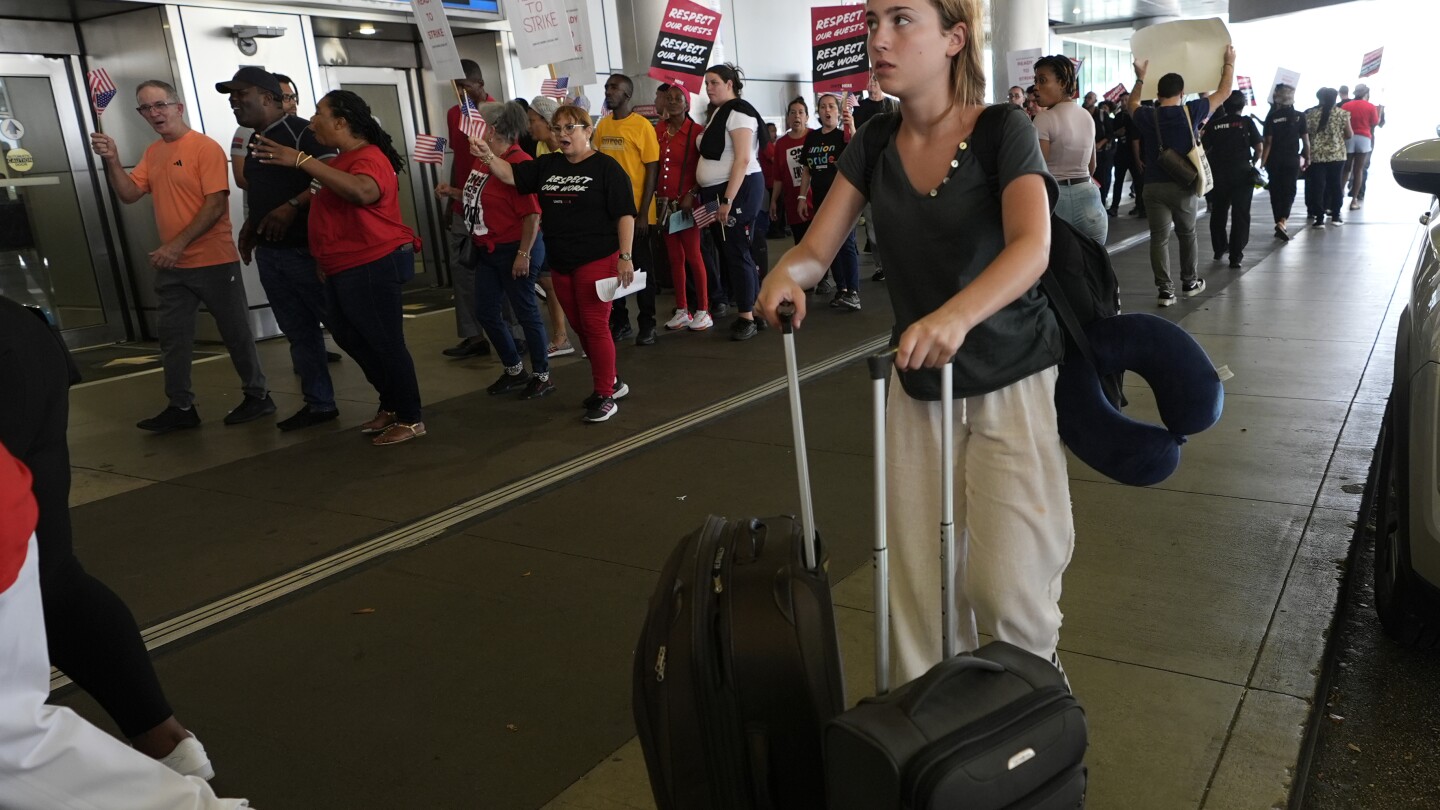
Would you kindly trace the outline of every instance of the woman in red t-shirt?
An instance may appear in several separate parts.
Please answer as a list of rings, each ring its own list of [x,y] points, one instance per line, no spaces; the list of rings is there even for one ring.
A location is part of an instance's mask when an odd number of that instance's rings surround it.
[[[786,120],[788,131],[776,141],[772,169],[774,178],[771,201],[771,220],[778,220],[782,206],[786,223],[791,229],[794,242],[798,245],[808,226],[808,217],[803,217],[798,207],[799,193],[803,176],[803,151],[806,138],[811,130],[807,126],[809,116],[808,105],[803,97],[797,97],[788,105]]]
[[[504,369],[498,380],[486,389],[492,396],[520,391],[522,399],[537,399],[555,391],[549,375],[547,336],[536,300],[535,288],[539,275],[539,263],[532,259],[532,250],[543,258],[544,246],[539,240],[540,207],[534,195],[519,195],[513,186],[493,180],[490,165],[476,161],[462,188],[442,184],[435,190],[439,197],[461,203],[463,223],[469,230],[476,249],[475,313],[491,343],[495,346]],[[527,112],[519,103],[488,102],[479,106],[480,117],[489,124],[483,139],[495,156],[514,165],[534,159],[516,144],[521,134],[528,130]],[[524,334],[534,373],[528,376],[503,313],[503,302],[507,297]]]
[[[678,210],[691,211],[695,202],[696,169],[700,155],[695,140],[704,129],[689,116],[690,94],[680,85],[662,85],[658,98],[664,101],[661,120],[655,124],[661,157],[656,193],[659,228],[664,229],[664,240],[669,258],[675,290],[676,308],[673,316],[664,326],[670,330],[688,329],[700,332],[714,325],[709,313],[708,278],[701,251],[700,229],[692,226],[676,232],[668,231],[669,217]],[[686,290],[687,269],[698,301],[693,316],[689,309]]]
[[[310,125],[321,145],[338,148],[340,154],[327,163],[258,135],[257,157],[262,163],[298,167],[320,183],[321,189],[313,195],[308,222],[310,250],[326,283],[327,311],[325,321],[339,346],[354,358],[378,393],[380,402],[376,416],[361,426],[362,433],[378,434],[372,442],[378,446],[404,442],[425,435],[417,376],[404,336],[401,294],[404,283],[413,278],[415,254],[421,242],[401,218],[397,173],[404,163],[363,99],[351,91],[336,90],[322,97]]]

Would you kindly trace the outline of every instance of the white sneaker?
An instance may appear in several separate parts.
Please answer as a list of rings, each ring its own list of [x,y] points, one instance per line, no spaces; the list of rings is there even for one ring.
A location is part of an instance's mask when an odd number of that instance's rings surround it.
[[[159,762],[182,776],[195,776],[208,781],[214,778],[215,772],[203,746],[192,732],[185,740],[181,741],[169,755],[160,760]]]
[[[693,331],[703,331],[713,327],[713,320],[708,312],[704,310],[698,310],[688,324],[688,328]]]
[[[665,328],[672,331],[686,328],[690,326],[692,322],[692,316],[684,309],[676,309],[673,317],[665,323]]]

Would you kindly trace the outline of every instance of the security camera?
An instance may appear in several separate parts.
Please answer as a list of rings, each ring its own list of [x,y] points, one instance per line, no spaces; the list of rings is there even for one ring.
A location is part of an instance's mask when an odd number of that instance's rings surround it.
[[[235,38],[238,49],[246,56],[253,56],[259,50],[255,40],[259,38],[275,38],[284,36],[286,28],[281,26],[234,25],[230,31]]]

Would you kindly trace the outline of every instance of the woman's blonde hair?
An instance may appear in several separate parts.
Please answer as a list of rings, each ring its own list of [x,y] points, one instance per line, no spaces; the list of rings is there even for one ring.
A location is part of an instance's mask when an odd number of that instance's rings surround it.
[[[589,113],[581,107],[571,104],[567,104],[558,107],[552,115],[550,120],[552,124],[558,119],[563,116],[568,118],[571,122],[583,124],[586,127],[593,127],[593,121]]]
[[[960,107],[984,102],[987,82],[983,63],[984,43],[984,26],[981,0],[930,0],[939,14],[942,30],[949,30],[958,24],[966,24],[966,45],[951,61],[950,83],[955,104]]]

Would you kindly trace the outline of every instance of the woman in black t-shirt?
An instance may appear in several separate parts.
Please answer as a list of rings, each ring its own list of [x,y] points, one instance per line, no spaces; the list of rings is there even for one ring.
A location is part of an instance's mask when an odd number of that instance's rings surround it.
[[[806,319],[806,289],[817,281],[844,243],[868,197],[872,205],[894,313],[895,370],[886,410],[894,663],[899,684],[923,673],[940,659],[940,564],[933,550],[934,521],[940,513],[939,487],[941,408],[937,369],[955,359],[954,394],[962,398],[955,412],[957,551],[957,578],[946,586],[959,617],[959,651],[979,647],[978,633],[987,633],[1053,661],[1059,633],[1061,580],[1074,544],[1066,462],[1057,429],[1054,392],[1063,339],[1037,284],[1048,263],[1050,193],[1054,190],[1033,127],[1022,111],[1005,104],[984,118],[983,23],[980,0],[870,0],[867,6],[869,58],[885,91],[901,100],[902,118],[874,155],[866,153],[876,121],[869,122],[842,156],[831,190],[802,241],[782,259],[764,281],[758,309],[772,319],[781,303],[793,303],[797,328]]]
[[[1287,224],[1297,192],[1298,177],[1308,164],[1310,142],[1306,116],[1294,108],[1294,88],[1280,83],[1274,90],[1274,103],[1265,119],[1261,163],[1266,170],[1275,227],[1275,237],[1284,241],[1290,241]]]
[[[610,302],[599,299],[595,282],[618,277],[621,286],[631,284],[635,273],[631,256],[636,212],[631,181],[618,161],[592,148],[593,123],[587,111],[567,104],[554,112],[551,129],[558,134],[560,150],[517,165],[496,158],[482,139],[471,139],[471,152],[488,166],[493,177],[516,188],[522,194],[538,194],[553,285],[569,322],[574,326],[592,366],[594,393],[585,400],[585,422],[603,422],[619,411],[616,400],[627,395],[630,388],[617,378],[615,346],[609,330]]]
[[[856,130],[851,110],[842,111],[839,99],[834,94],[824,94],[817,103],[817,114],[821,127],[808,133],[802,152],[802,177],[798,206],[801,217],[812,217],[820,208],[834,181],[839,158]],[[835,279],[836,293],[829,306],[857,312],[861,307],[858,291],[859,277],[859,262],[855,231],[853,225],[829,269]]]

